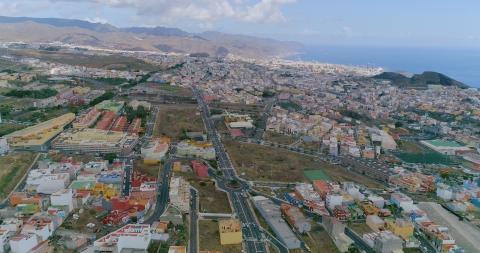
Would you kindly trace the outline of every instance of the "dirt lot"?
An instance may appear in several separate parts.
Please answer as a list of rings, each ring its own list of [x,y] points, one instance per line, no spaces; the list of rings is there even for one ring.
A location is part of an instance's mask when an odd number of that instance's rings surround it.
[[[332,240],[328,234],[320,225],[316,224],[312,224],[312,231],[307,234],[303,236],[303,239],[310,248],[312,253],[322,253],[326,252],[333,253],[338,253],[339,251]]]
[[[289,145],[293,143],[299,139],[297,137],[291,136],[281,134],[269,131],[266,131],[264,135],[264,139],[272,142],[287,145]]]
[[[362,235],[366,233],[370,233],[374,231],[366,224],[364,223],[357,223],[349,225],[350,228],[360,235]]]
[[[0,199],[4,199],[10,193],[25,174],[28,169],[35,158],[36,154],[27,152],[21,152],[23,153],[18,153],[0,157]]]
[[[158,173],[163,169],[163,164],[161,163],[157,165],[151,165],[145,164],[144,165],[143,160],[135,160],[134,165],[135,170],[139,171],[139,172],[156,178],[158,177]]]
[[[175,172],[175,175],[181,176],[187,180],[188,180],[191,185],[199,191],[199,196],[200,212],[219,213],[230,213],[232,212],[228,198],[227,194],[224,192],[216,190],[215,185],[213,181],[205,180],[200,180],[191,172]]]
[[[218,222],[211,220],[200,220],[199,223],[199,227],[200,247],[199,245],[200,250],[219,251],[225,253],[242,253],[242,244],[236,245],[221,245],[220,240]]]
[[[320,169],[334,181],[351,181],[359,183],[368,187],[378,188],[383,186],[375,181],[362,175],[353,173],[347,170],[342,167],[333,165],[319,161],[315,161],[313,157],[307,156],[286,150],[277,148],[263,146],[255,144],[248,144],[225,140],[224,144],[233,162],[235,167],[239,173],[246,173],[241,176],[249,180],[272,181],[297,182],[306,181],[303,170]]]
[[[199,113],[195,105],[162,105],[158,113],[154,129],[154,136],[160,136],[165,135],[171,137],[176,140],[179,140],[182,136],[184,131],[204,132],[204,127],[203,122]]]

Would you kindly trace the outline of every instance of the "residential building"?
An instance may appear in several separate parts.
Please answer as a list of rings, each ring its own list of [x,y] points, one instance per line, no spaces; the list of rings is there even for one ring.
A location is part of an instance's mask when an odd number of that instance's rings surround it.
[[[377,232],[383,231],[385,228],[385,221],[376,215],[368,215],[366,219],[366,225],[372,229],[372,231]]]
[[[146,224],[128,224],[117,230],[95,241],[93,245],[95,252],[105,252],[120,253],[124,250],[137,250],[146,251],[151,241],[151,236],[150,225]]]
[[[380,253],[387,253],[402,252],[403,246],[403,240],[389,231],[383,231],[378,234],[380,235],[376,237],[374,241],[374,247],[375,252]]]
[[[311,229],[311,225],[299,208],[291,205],[286,204],[282,204],[280,208],[282,213],[285,217],[289,224],[298,232],[303,234],[304,233],[308,233]]]
[[[31,252],[32,249],[40,243],[40,241],[37,236],[38,235],[32,234],[19,234],[10,238],[10,243],[9,241],[10,247],[12,252],[19,253],[27,253]]]

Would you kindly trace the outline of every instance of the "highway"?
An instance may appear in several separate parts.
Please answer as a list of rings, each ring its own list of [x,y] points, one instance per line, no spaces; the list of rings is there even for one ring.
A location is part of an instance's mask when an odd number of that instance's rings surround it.
[[[242,224],[242,229],[245,245],[246,252],[250,253],[259,252],[267,252],[264,236],[258,224],[252,209],[248,201],[248,185],[236,175],[234,168],[220,140],[220,138],[210,118],[210,111],[201,94],[195,87],[193,91],[199,105],[202,117],[207,130],[207,133],[215,148],[218,161],[218,166],[222,171],[224,175],[216,177],[219,187],[227,192],[231,201],[233,209]],[[229,187],[229,183],[233,181],[238,182],[238,187],[235,188]]]
[[[190,218],[189,249],[189,253],[197,253],[199,249],[198,238],[198,217],[199,219],[198,212],[199,207],[198,196],[198,192],[193,186],[190,190],[191,197],[190,208],[190,212],[189,214]]]

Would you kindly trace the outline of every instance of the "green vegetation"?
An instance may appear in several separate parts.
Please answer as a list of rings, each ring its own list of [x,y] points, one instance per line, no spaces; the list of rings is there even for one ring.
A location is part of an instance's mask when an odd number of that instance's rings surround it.
[[[6,96],[21,98],[29,98],[42,99],[51,97],[57,95],[58,93],[56,90],[48,88],[44,88],[46,89],[36,90],[19,90],[17,89],[9,91],[4,94]]]
[[[283,109],[290,110],[298,111],[302,110],[302,107],[299,105],[291,101],[286,101],[288,102],[280,102],[279,104]]]
[[[0,166],[0,199],[6,198],[10,192],[14,189],[17,184],[26,173],[28,169],[33,161],[35,157],[35,153],[17,153],[9,155],[0,157],[0,164],[3,166]]]
[[[107,92],[96,98],[92,100],[89,104],[89,106],[94,106],[100,103],[105,100],[109,100],[113,98],[116,95],[113,92],[109,91],[107,91]]]
[[[460,88],[468,88],[468,86],[447,76],[440,73],[430,71],[426,71],[421,74],[415,74],[410,78],[398,73],[392,72],[384,72],[381,74],[374,77],[374,78],[379,79],[388,80],[392,82],[392,84],[401,87],[412,87],[425,88],[429,85],[456,86]]]
[[[112,163],[117,157],[118,156],[114,153],[109,153],[104,155],[104,159],[108,161],[110,163]]]
[[[100,82],[105,83],[109,85],[120,85],[124,83],[128,82],[128,80],[124,78],[114,78],[102,77],[98,77],[100,78],[95,78],[95,80]]]
[[[274,92],[276,91],[268,90],[264,90],[262,94],[262,97],[267,97],[265,98],[270,97],[274,97],[276,93]]]
[[[136,110],[129,106],[125,107],[125,111],[128,121],[131,121],[136,118],[140,118],[142,121],[142,125],[145,125],[146,123],[147,118],[149,115],[149,111],[144,108],[143,106],[139,105]]]
[[[3,123],[1,124],[0,125],[0,137],[7,135],[11,133],[22,129],[28,126],[24,125],[9,123]]]

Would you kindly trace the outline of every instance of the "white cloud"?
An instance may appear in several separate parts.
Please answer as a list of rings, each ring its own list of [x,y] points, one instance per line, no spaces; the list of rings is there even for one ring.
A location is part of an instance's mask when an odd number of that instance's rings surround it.
[[[50,0],[56,2],[89,2],[98,4],[100,6],[106,6],[116,8],[125,8],[134,9],[138,16],[156,17],[160,21],[164,23],[173,22],[180,19],[187,19],[205,22],[213,22],[220,19],[228,18],[248,22],[277,22],[286,21],[282,11],[282,6],[294,3],[298,0],[257,0],[254,4],[250,1],[240,0]]]
[[[84,20],[92,23],[99,23],[104,24],[108,23],[108,20],[104,18],[98,17],[99,16],[92,18],[87,17],[85,18],[84,19]]]

